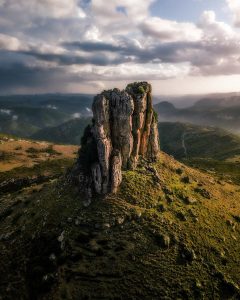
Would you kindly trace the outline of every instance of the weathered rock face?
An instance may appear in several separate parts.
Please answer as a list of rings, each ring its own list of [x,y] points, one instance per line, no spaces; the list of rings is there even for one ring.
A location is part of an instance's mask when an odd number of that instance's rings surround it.
[[[133,169],[137,166],[140,156],[150,161],[156,160],[159,149],[159,142],[157,126],[157,117],[153,110],[152,106],[151,85],[146,82],[129,84],[125,90],[121,91],[117,89],[102,92],[94,98],[92,109],[93,111],[93,120],[92,125],[86,128],[79,153],[78,163],[75,167],[75,174],[78,173],[78,180],[90,197],[92,193],[105,194],[109,192],[116,192],[122,180],[122,170],[127,169]]]

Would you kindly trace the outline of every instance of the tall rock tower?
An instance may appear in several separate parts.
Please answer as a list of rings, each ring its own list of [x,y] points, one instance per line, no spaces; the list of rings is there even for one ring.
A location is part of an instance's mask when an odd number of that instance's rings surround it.
[[[85,189],[89,197],[94,193],[101,194],[105,194],[109,192],[116,192],[122,180],[122,170],[133,169],[137,166],[140,156],[152,162],[156,160],[159,150],[159,140],[157,126],[157,116],[154,111],[152,105],[151,85],[146,82],[131,83],[122,91],[115,89],[103,92],[95,97],[92,105],[93,115],[92,125],[87,127],[83,137],[78,160],[73,172],[78,181],[78,184]]]

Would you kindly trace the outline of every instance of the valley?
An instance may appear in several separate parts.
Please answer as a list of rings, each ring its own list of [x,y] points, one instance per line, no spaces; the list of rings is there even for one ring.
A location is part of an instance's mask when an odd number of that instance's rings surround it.
[[[122,182],[116,192],[103,195],[96,195],[90,200],[86,196],[86,192],[77,185],[73,176],[78,156],[80,140],[85,148],[88,136],[84,130],[87,125],[91,124],[91,117],[82,117],[63,122],[58,125],[45,127],[31,135],[31,139],[4,134],[0,136],[0,295],[5,299],[123,299],[128,295],[129,299],[236,299],[240,296],[239,270],[240,206],[240,167],[240,137],[225,130],[212,127],[176,122],[158,122],[161,151],[154,162],[140,157],[136,169],[122,169]],[[87,148],[84,155],[87,164],[92,154],[91,148]]]
[[[0,0],[0,300],[240,300],[240,54],[240,0],[186,0],[136,0],[132,1],[76,0]]]
[[[188,165],[216,175],[220,178],[224,178],[229,180],[233,180],[235,183],[240,184],[240,137],[225,130],[213,127],[193,125],[188,123],[160,122],[158,125],[159,133],[161,137],[161,149],[172,156]]]
[[[177,108],[171,103],[167,101],[160,102],[154,106],[155,110],[159,115],[159,122],[172,122],[189,123],[202,126],[209,126],[221,128],[229,131],[236,134],[240,133],[240,96],[223,96],[219,95],[215,98],[204,98],[198,101],[188,107],[182,108]]]
[[[77,94],[47,94],[43,95],[26,95],[4,96],[0,96],[0,132],[27,138],[36,133],[44,128],[57,126],[67,121],[77,119],[83,116],[88,118],[92,115],[91,111],[92,97],[91,95]]]

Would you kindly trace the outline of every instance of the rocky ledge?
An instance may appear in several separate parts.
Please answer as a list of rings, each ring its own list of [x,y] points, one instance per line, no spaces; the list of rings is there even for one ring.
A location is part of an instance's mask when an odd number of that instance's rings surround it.
[[[152,104],[151,86],[148,82],[131,83],[123,90],[115,89],[103,92],[95,97],[92,105],[93,117],[92,124],[86,128],[81,142],[81,146],[78,159],[72,173],[80,188],[87,192],[88,197],[91,197],[93,193],[104,194],[111,192],[115,193],[122,180],[122,170],[133,169],[137,166],[140,157],[152,162],[156,160],[159,150],[159,140],[157,126],[157,116],[153,109]]]

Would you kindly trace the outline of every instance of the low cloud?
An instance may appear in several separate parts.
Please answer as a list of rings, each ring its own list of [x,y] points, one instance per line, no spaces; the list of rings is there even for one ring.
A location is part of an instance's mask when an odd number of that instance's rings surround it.
[[[73,119],[77,119],[81,118],[82,114],[80,113],[76,113],[72,114],[72,116]]]
[[[7,115],[11,115],[12,113],[12,111],[8,109],[0,109],[0,114]]]
[[[59,108],[57,106],[49,104],[48,106],[47,104],[47,108],[50,109],[57,110]]]

